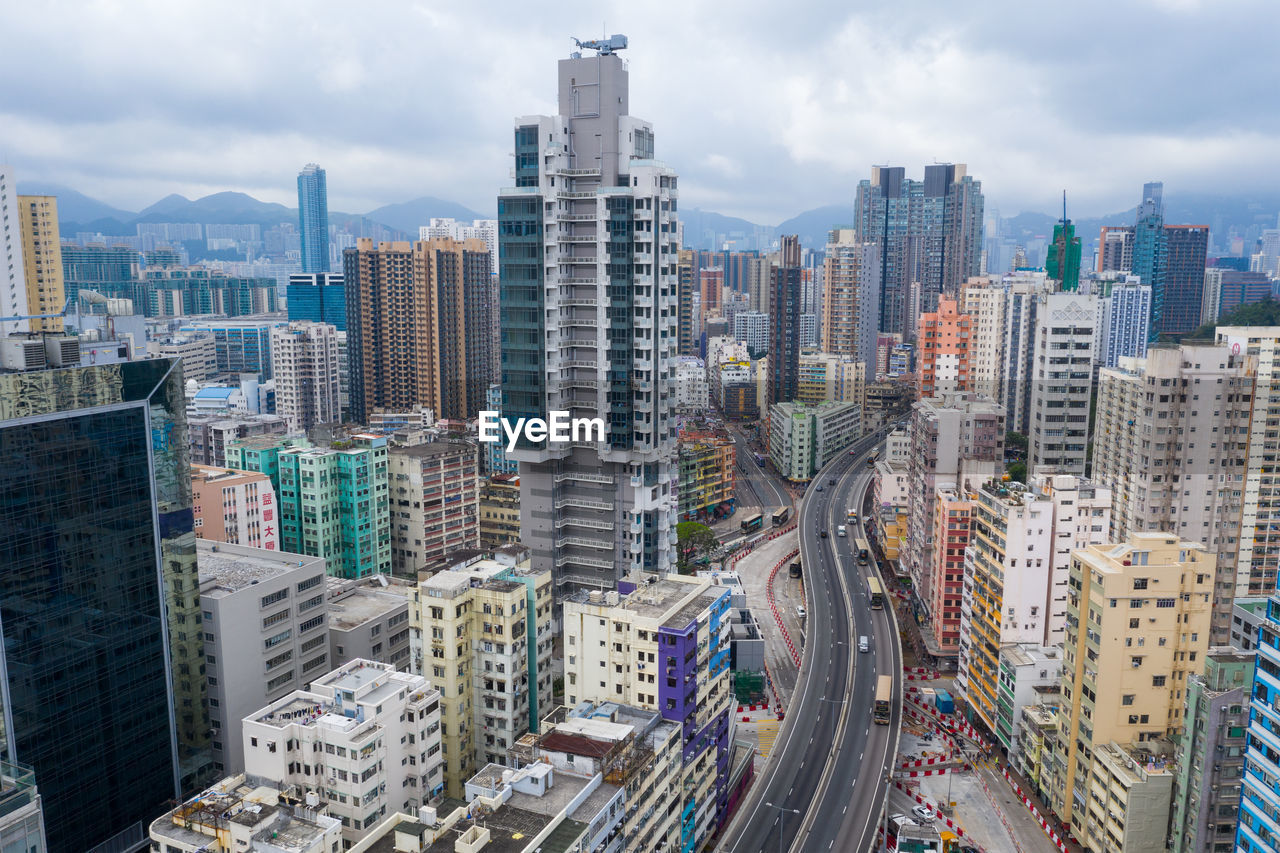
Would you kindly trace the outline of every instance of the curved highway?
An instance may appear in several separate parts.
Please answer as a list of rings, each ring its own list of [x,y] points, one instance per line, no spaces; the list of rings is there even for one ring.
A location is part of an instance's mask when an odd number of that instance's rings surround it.
[[[773,756],[745,801],[721,848],[736,853],[775,851],[871,851],[886,791],[886,777],[896,751],[901,715],[901,659],[891,601],[881,611],[871,611],[864,581],[875,566],[858,567],[855,538],[867,538],[861,524],[851,525],[848,539],[835,534],[856,497],[861,520],[873,471],[865,463],[866,454],[882,441],[881,434],[865,437],[820,472],[806,496],[800,516],[800,542],[808,615],[800,678]],[[889,727],[872,724],[875,681],[880,673],[892,673],[896,684],[893,716]],[[859,636],[870,638],[870,652],[857,652]]]

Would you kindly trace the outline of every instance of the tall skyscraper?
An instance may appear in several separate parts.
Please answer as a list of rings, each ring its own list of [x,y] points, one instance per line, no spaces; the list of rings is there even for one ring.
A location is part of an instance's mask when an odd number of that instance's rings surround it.
[[[346,331],[346,302],[344,281],[341,273],[322,273],[290,274],[287,289],[287,308],[289,321],[300,320],[329,324],[339,331]]]
[[[1153,331],[1159,333],[1182,334],[1199,327],[1204,288],[1209,229],[1206,225],[1166,225],[1165,230],[1166,259],[1159,328]]]
[[[880,267],[876,244],[860,244],[852,228],[837,228],[830,232],[826,249],[823,272],[822,327],[821,340],[824,351],[854,356],[865,364],[869,373],[874,372],[879,314],[880,286]]]
[[[1064,291],[1074,291],[1079,288],[1081,253],[1080,239],[1076,236],[1073,224],[1065,216],[1054,228],[1053,240],[1048,250],[1046,261],[1046,271],[1049,278],[1059,282],[1059,288]]]
[[[518,117],[514,128],[515,187],[501,191],[498,199],[501,276],[503,417],[547,417],[550,410],[568,411],[571,417],[601,417],[608,428],[604,442],[524,444],[511,454],[520,461],[522,541],[530,546],[535,570],[553,569],[557,588],[611,588],[629,574],[666,573],[674,564],[676,494],[674,392],[669,379],[676,340],[677,250],[677,174],[654,158],[653,125],[629,114],[628,69],[617,52],[625,36],[583,45],[599,54],[559,61],[559,115]]]
[[[937,164],[926,167],[924,181],[907,180],[903,167],[873,167],[871,180],[860,181],[855,201],[855,229],[858,241],[877,245],[881,269],[879,331],[913,336],[917,328],[910,290],[914,283],[920,286],[919,311],[935,310],[939,293],[955,296],[967,278],[981,273],[984,204],[980,182],[967,175],[965,164]]]
[[[301,260],[303,273],[323,273],[329,271],[329,243],[326,172],[316,164],[309,164],[298,174],[299,230],[301,245]]]
[[[683,356],[698,356],[700,332],[695,305],[697,295],[697,272],[694,262],[694,252],[690,250],[680,250],[678,257],[677,275],[678,309],[678,323],[677,327],[678,353]]]
[[[292,321],[286,326],[272,328],[272,357],[276,388],[276,413],[286,418],[290,432],[304,432],[319,424],[332,424],[340,421],[338,338],[336,330],[329,324],[304,321]]]
[[[1117,366],[1121,357],[1145,358],[1149,339],[1151,286],[1132,282],[1117,283],[1111,286],[1104,300],[1103,314],[1104,328],[1100,362],[1103,366],[1112,367]]]
[[[798,389],[798,372],[800,349],[800,321],[802,302],[802,270],[799,265],[800,249],[798,236],[783,236],[779,265],[773,268],[770,308],[767,396],[769,405],[796,400]]]
[[[50,852],[78,853],[114,838],[121,851],[145,840],[145,826],[171,800],[210,781],[213,769],[206,691],[182,374],[175,360],[152,360],[0,376],[0,571],[2,598],[4,759],[31,765],[40,781]]]
[[[19,225],[22,239],[22,258],[25,275],[26,298],[29,315],[56,315],[65,308],[65,298],[57,201],[54,196],[18,196]],[[63,331],[63,319],[57,315],[29,320],[29,327],[31,331],[59,332]]]
[[[437,418],[468,418],[483,409],[488,385],[492,380],[490,254],[480,239],[458,242],[444,237],[427,241],[374,244],[370,238],[360,238],[356,248],[344,252],[348,326],[348,351],[351,417],[363,424],[375,410],[403,412],[423,407],[432,409]]]

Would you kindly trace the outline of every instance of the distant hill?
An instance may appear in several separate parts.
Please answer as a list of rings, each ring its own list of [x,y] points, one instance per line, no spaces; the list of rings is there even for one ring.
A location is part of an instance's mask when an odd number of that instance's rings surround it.
[[[825,245],[831,230],[838,226],[852,227],[854,222],[854,205],[828,205],[803,212],[781,223],[774,229],[775,235],[798,234],[802,246],[817,248]]]
[[[140,213],[135,222],[178,222],[232,224],[258,224],[275,226],[283,222],[297,221],[297,211],[279,204],[262,202],[242,192],[221,192],[190,201],[180,196],[170,195]]]
[[[496,218],[496,214],[484,214],[478,213],[458,203],[429,196],[425,196],[405,202],[382,206],[364,215],[368,219],[405,232],[416,238],[419,227],[427,224],[431,218],[451,218],[468,222],[475,219],[489,219]]]
[[[121,221],[130,221],[138,214],[117,208],[64,186],[37,182],[19,181],[18,186],[18,193],[29,195],[52,195],[57,196],[59,218],[64,221],[83,222],[101,219],[113,219]]]

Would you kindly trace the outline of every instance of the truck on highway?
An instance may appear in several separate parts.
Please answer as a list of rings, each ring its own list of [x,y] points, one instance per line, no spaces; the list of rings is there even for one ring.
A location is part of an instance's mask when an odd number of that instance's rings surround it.
[[[800,578],[802,575],[801,561],[795,560],[789,565],[789,576],[792,578]]]
[[[877,680],[873,712],[874,722],[879,725],[889,725],[891,716],[891,706],[893,683],[893,675],[880,675]]]
[[[954,713],[955,708],[953,699],[947,690],[940,688],[936,690],[935,699],[935,706],[939,713],[949,715]]]

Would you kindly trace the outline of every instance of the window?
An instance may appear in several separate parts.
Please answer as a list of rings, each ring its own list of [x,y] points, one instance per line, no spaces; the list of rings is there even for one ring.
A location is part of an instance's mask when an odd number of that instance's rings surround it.
[[[1162,675],[1152,676],[1152,687],[1161,687],[1165,686],[1166,680],[1166,676]]]
[[[318,575],[301,582],[297,584],[296,588],[297,592],[301,593],[307,590],[320,585],[324,580],[325,575]]]
[[[287,599],[290,591],[286,588],[261,598],[261,607],[265,608],[277,602]]]
[[[1135,694],[1126,694],[1122,696],[1122,705],[1129,706],[1133,705],[1135,700]]]
[[[263,619],[262,627],[265,629],[281,623],[285,621],[289,618],[290,612],[289,608],[282,610]]]
[[[303,622],[299,627],[300,633],[304,633],[323,624],[324,620],[323,614]]]

